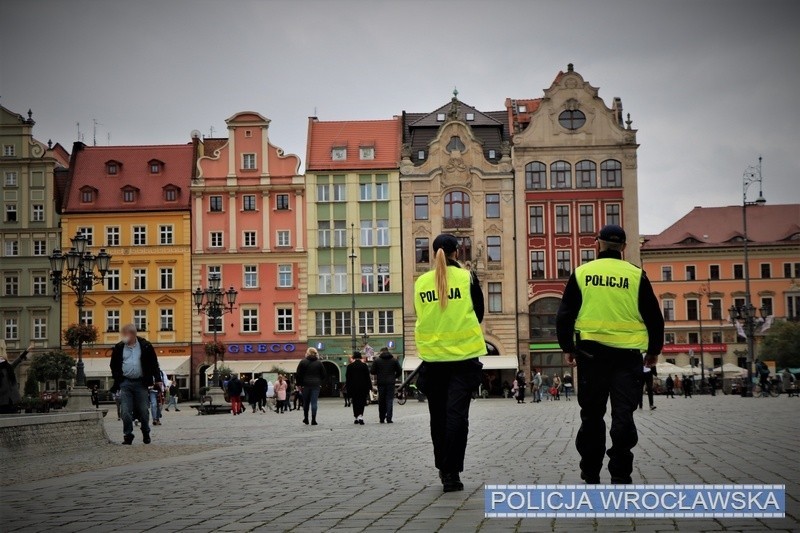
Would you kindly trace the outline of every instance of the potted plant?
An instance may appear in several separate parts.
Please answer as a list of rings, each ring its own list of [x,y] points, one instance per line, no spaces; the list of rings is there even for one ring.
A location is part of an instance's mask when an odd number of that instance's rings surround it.
[[[90,324],[80,323],[82,324],[72,324],[65,329],[63,335],[67,345],[73,348],[77,348],[84,344],[90,344],[96,342],[98,335],[98,331],[96,327]]]
[[[225,352],[225,348],[224,344],[220,341],[210,341],[205,343],[205,352],[207,356],[212,357],[217,356],[218,358],[222,356]]]

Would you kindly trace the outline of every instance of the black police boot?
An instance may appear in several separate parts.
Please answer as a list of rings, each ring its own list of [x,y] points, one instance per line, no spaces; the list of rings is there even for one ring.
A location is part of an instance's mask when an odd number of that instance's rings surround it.
[[[142,431],[143,437],[143,442],[144,444],[148,444],[151,443],[150,431],[146,432]]]
[[[600,482],[599,474],[590,474],[581,470],[580,478],[587,484],[599,484]]]
[[[616,485],[617,484],[632,484],[632,479],[630,476],[618,477],[612,476],[611,479],[611,483]]]
[[[451,492],[462,491],[464,488],[464,486],[460,479],[459,473],[445,473],[442,480],[443,484],[443,492]]]
[[[127,445],[132,445],[133,439],[134,441],[134,436],[132,435],[124,435],[124,439],[122,444]]]

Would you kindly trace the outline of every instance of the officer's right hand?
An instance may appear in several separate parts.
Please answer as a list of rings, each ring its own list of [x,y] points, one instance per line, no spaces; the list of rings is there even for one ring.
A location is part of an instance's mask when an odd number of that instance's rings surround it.
[[[576,363],[575,358],[573,353],[564,353],[565,362],[568,366],[572,367],[576,366]]]

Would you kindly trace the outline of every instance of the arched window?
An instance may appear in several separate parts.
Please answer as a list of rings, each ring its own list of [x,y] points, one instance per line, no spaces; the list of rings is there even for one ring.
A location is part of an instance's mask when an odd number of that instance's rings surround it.
[[[533,342],[537,342],[543,340],[551,340],[556,339],[556,316],[560,303],[560,298],[549,297],[540,299],[532,303],[529,307],[530,333],[530,337]]]
[[[601,187],[622,187],[621,164],[618,160],[606,160],[601,163]]]
[[[557,161],[552,163],[550,168],[551,176],[551,189],[568,189],[572,188],[572,184],[571,165],[564,161]]]
[[[541,162],[535,161],[527,164],[525,167],[526,190],[546,189],[546,166]]]
[[[576,188],[596,188],[596,164],[593,162],[588,160],[584,160],[577,163],[575,168],[576,178]]]
[[[470,197],[466,192],[458,191],[451,191],[445,195],[444,202],[444,219],[443,223],[445,228],[458,228],[471,226],[471,220]]]

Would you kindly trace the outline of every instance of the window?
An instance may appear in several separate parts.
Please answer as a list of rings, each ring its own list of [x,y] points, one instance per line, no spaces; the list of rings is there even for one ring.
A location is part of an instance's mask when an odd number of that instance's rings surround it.
[[[612,224],[621,225],[620,212],[620,204],[606,204],[606,224]]]
[[[330,187],[326,184],[318,184],[317,187],[317,202],[330,202]]]
[[[17,172],[5,172],[5,176],[4,185],[7,187],[16,187],[18,184],[18,176]]]
[[[220,280],[220,287],[224,287],[224,284],[222,282],[221,272],[221,268],[218,264],[214,266],[207,266],[207,282],[210,286],[212,279],[216,279]]]
[[[34,316],[33,321],[33,339],[38,340],[43,340],[47,339],[47,316]]]
[[[338,294],[344,294],[347,290],[347,267],[344,265],[335,265],[334,268],[334,292]]]
[[[372,201],[372,193],[373,183],[361,183],[359,187],[360,193],[360,201]]]
[[[375,293],[375,278],[373,272],[373,265],[361,266],[362,275],[361,273],[361,293]]]
[[[178,195],[178,189],[174,187],[164,188],[164,197],[165,201],[172,202],[177,201]]]
[[[497,236],[487,236],[487,262],[500,262],[502,257],[501,246],[501,237]]]
[[[93,227],[79,227],[75,233],[82,235],[86,240],[86,246],[93,246]]]
[[[335,331],[336,335],[352,335],[352,315],[350,311],[337,311],[334,313],[335,325]]]
[[[334,236],[334,247],[342,248],[347,246],[347,234],[346,221],[342,220],[334,220],[334,228],[333,232]]]
[[[40,222],[44,221],[44,206],[41,204],[33,204],[32,209],[31,216],[32,216],[31,220],[35,222]]]
[[[33,240],[33,256],[47,256],[47,240]]]
[[[576,188],[596,188],[596,164],[591,161],[585,160],[577,163],[575,167],[576,175]]]
[[[243,247],[256,247],[256,231],[243,231]]]
[[[173,245],[173,225],[159,225],[159,245]]]
[[[373,229],[371,220],[362,220],[360,223],[360,246],[373,246]]]
[[[521,113],[526,113],[527,111],[527,106],[525,105],[518,105],[518,112]]]
[[[369,334],[374,332],[374,315],[372,311],[361,311],[358,313],[359,319],[359,328],[358,333],[364,334],[365,333]]]
[[[701,341],[699,341],[699,336],[698,332],[688,332],[688,340],[689,344],[697,344]]]
[[[6,203],[5,208],[5,220],[8,222],[17,222],[17,205],[14,203]]]
[[[344,183],[337,183],[333,185],[333,202],[346,202],[346,187]]]
[[[544,206],[529,206],[529,230],[530,234],[544,234]]]
[[[570,233],[570,207],[565,205],[555,206],[556,226],[556,233]]]
[[[415,241],[415,260],[417,264],[426,264],[430,263],[430,251],[429,238],[416,238]]]
[[[160,331],[174,331],[174,314],[173,309],[169,308],[161,308],[160,311]]]
[[[133,226],[133,245],[147,245],[146,232],[146,226]]]
[[[117,226],[106,227],[106,246],[120,246],[120,228]]]
[[[223,233],[220,231],[214,231],[210,233],[210,248],[221,248],[223,245]]]
[[[496,150],[492,149],[491,148],[488,152],[487,158],[490,159],[495,159],[497,158],[497,154]]]
[[[418,160],[425,160],[426,156],[426,152],[423,150],[419,150],[418,153]]]
[[[242,170],[256,170],[256,154],[252,153],[243,153],[242,156]]]
[[[444,200],[444,227],[459,227],[463,226],[465,221],[471,221],[470,197],[467,193],[459,191],[453,191],[446,194]]]
[[[126,203],[131,203],[135,201],[136,199],[136,190],[135,190],[131,188],[126,188],[128,189],[123,190],[123,201]]]
[[[276,194],[276,210],[289,210],[289,194]]]
[[[795,319],[800,318],[800,294],[791,294],[787,296],[786,303],[787,303],[786,310],[786,318],[791,319]]]
[[[162,290],[169,290],[173,289],[174,285],[174,275],[173,268],[169,267],[165,268],[159,268],[159,288]]]
[[[709,265],[709,279],[713,279],[716,280],[720,279],[720,265]]]
[[[488,311],[491,313],[502,313],[502,283],[498,282],[488,282]]]
[[[43,275],[34,275],[32,279],[32,292],[34,296],[43,295],[47,295],[47,276]]]
[[[561,298],[542,298],[532,303],[529,308],[530,338],[540,340],[556,340],[556,316],[560,303]],[[560,361],[562,356],[559,352],[558,356]]]
[[[736,279],[744,279],[744,265],[742,264],[734,264],[733,267],[733,278]]]
[[[770,316],[774,314],[773,311],[773,297],[761,297],[761,305],[765,310],[766,316]]]
[[[277,247],[288,247],[291,245],[290,232],[289,230],[277,230]]]
[[[94,198],[94,191],[88,188],[81,191],[81,202],[84,203],[89,203],[93,202]]]
[[[282,332],[290,332],[294,331],[293,308],[278,308],[276,313],[277,319],[277,331]]]
[[[389,265],[383,264],[379,264],[378,267],[376,281],[377,288],[377,292],[390,292],[390,276]]]
[[[783,263],[784,275],[785,278],[796,278],[800,277],[800,263]]]
[[[500,218],[500,194],[486,194],[486,218]]]
[[[4,321],[4,336],[5,340],[17,340],[19,337],[19,332],[18,317],[6,317]]]
[[[539,279],[544,278],[545,270],[545,255],[544,251],[530,251],[531,262],[531,266],[530,275],[531,279]]]
[[[19,280],[18,276],[14,275],[6,275],[4,281],[4,296],[19,296]]]
[[[161,165],[157,162],[152,162],[150,165],[150,171],[152,174],[156,174],[160,172]]]
[[[722,331],[713,331],[712,334],[712,343],[718,344],[723,342]],[[714,367],[721,366],[722,363],[720,358],[714,358]]]
[[[670,266],[662,266],[661,271],[661,280],[664,281],[672,281],[672,267]]]
[[[243,211],[256,211],[256,195],[244,195],[242,198],[243,205],[242,207]]]
[[[328,294],[332,293],[332,286],[331,267],[328,265],[320,265],[318,268],[318,292],[321,294]]]
[[[686,303],[687,315],[687,320],[694,321],[698,320],[698,299],[687,299]]]
[[[390,240],[389,227],[388,220],[376,220],[376,246],[390,246]]]
[[[616,187],[622,187],[621,178],[621,163],[616,160],[608,160],[601,163],[601,187],[607,188]]]
[[[244,278],[243,281],[244,288],[254,288],[258,287],[258,280],[257,265],[245,265],[243,273]]]
[[[551,189],[568,189],[572,187],[571,165],[564,161],[557,161],[552,163],[550,168],[551,174]]]
[[[141,332],[147,331],[147,309],[133,309],[133,322],[137,330]]]
[[[580,251],[581,257],[581,265],[592,261],[596,258],[595,250],[591,249],[584,249]]]
[[[207,316],[206,325],[206,331],[210,333],[216,332],[220,334],[223,330],[222,326],[223,324],[222,317],[212,318],[214,317]]]
[[[442,122],[445,120],[445,113],[438,113],[436,119],[437,121]]]
[[[696,267],[693,265],[689,265],[685,266],[685,280],[689,281],[693,281],[696,280]]]
[[[318,221],[318,248],[327,248],[331,246],[331,238],[330,221]]]
[[[375,193],[376,200],[381,201],[385,201],[389,199],[389,186],[388,182],[379,182],[375,184]]]
[[[709,299],[709,303],[710,315],[711,320],[722,320],[722,300],[718,298]]]
[[[4,254],[6,257],[17,256],[19,255],[19,244],[17,240],[4,240]]]
[[[462,262],[470,261],[472,259],[471,250],[471,238],[467,237],[457,237],[458,244],[457,259]]]
[[[374,147],[361,147],[359,153],[361,160],[374,160],[375,156],[375,151]]]
[[[244,136],[247,138],[251,138],[252,136],[252,130],[245,130]]]
[[[120,269],[110,269],[106,275],[105,279],[106,285],[106,289],[109,291],[120,291]]]
[[[577,109],[569,110],[569,109],[562,112],[559,116],[559,124],[564,128],[570,130],[577,130],[585,124],[586,118],[584,113]]]
[[[475,116],[474,113],[466,113],[465,115],[465,119],[468,121],[474,121]]]
[[[293,268],[291,264],[282,264],[278,266],[278,287],[283,288],[289,288],[293,286]]]
[[[771,264],[769,263],[762,263],[761,265],[760,263],[761,278],[766,279],[767,279],[771,278]]]
[[[378,334],[394,334],[394,311],[390,310],[380,310],[376,313],[378,314]]]
[[[579,205],[579,231],[582,233],[595,233],[594,214],[594,205]]]
[[[316,331],[316,335],[321,336],[327,336],[332,334],[332,313],[329,311],[322,312],[316,312],[315,315]]]
[[[570,275],[572,270],[571,267],[571,252],[566,250],[556,251],[557,257],[557,273],[559,278],[568,278]]]
[[[414,196],[414,218],[417,220],[428,220],[429,216],[429,200],[428,196]]]
[[[142,291],[147,290],[147,284],[146,279],[147,273],[146,269],[138,268],[133,270],[133,290]]]
[[[671,321],[675,320],[674,303],[674,299],[664,299],[662,303],[664,320],[667,321]]]
[[[333,161],[343,161],[347,159],[347,149],[339,147],[340,148],[333,148],[331,156]]]
[[[107,174],[111,175],[115,175],[118,173],[119,167],[117,163],[115,162],[108,162],[106,165]]]
[[[247,333],[254,333],[259,331],[258,308],[242,308],[242,332]]]
[[[209,210],[212,212],[222,212],[223,208],[222,195],[213,195],[215,196],[210,196],[209,201]]]

